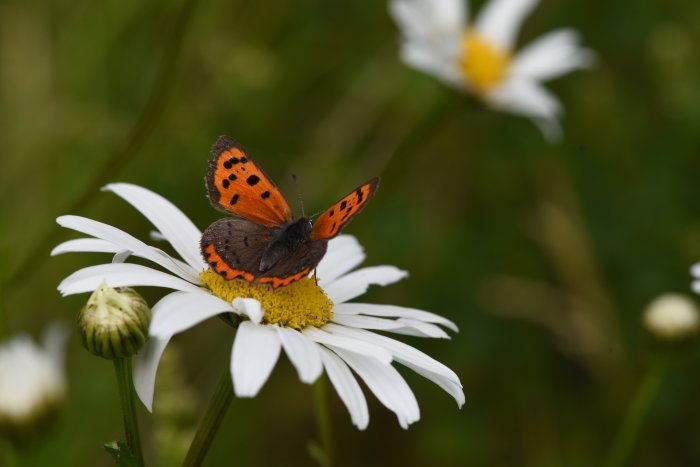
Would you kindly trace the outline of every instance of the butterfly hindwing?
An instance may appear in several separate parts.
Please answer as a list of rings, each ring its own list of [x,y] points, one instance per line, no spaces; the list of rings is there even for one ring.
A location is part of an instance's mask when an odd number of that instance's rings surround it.
[[[275,288],[288,285],[309,275],[316,267],[326,252],[327,241],[308,241],[262,273],[260,265],[262,257],[272,240],[283,233],[283,229],[266,227],[251,221],[237,218],[225,218],[215,222],[204,231],[201,241],[201,251],[210,268],[226,280],[241,279],[246,281],[267,284]]]
[[[333,205],[323,213],[319,217],[314,224],[311,234],[312,240],[327,240],[339,234],[342,229],[364,206],[368,200],[372,197],[379,185],[379,178],[376,177],[362,185]]]
[[[270,241],[273,234],[272,229],[248,220],[236,218],[225,218],[215,222],[204,231],[201,241],[201,249],[204,259],[215,272],[227,280],[238,278],[253,282],[259,274],[259,267],[261,258]]]
[[[273,182],[267,177],[259,166],[252,160],[238,143],[228,136],[221,136],[212,148],[212,160],[210,160],[206,181],[210,200],[216,208],[235,214],[249,220],[268,227],[279,226],[292,220],[292,214],[286,201]]]

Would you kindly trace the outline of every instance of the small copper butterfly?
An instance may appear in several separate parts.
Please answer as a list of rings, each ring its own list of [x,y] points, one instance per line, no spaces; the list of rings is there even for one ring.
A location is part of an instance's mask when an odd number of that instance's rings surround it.
[[[262,284],[268,284],[275,288],[286,286],[307,276],[315,268],[326,253],[328,240],[339,234],[342,229],[364,206],[374,194],[379,184],[379,178],[374,178],[356,189],[326,210],[313,224],[310,217],[304,216],[294,220],[287,202],[275,185],[237,142],[227,136],[221,136],[212,148],[212,158],[205,178],[210,201],[215,208],[239,216],[221,219],[215,222],[204,231],[201,241],[201,251],[205,260],[214,271],[226,280],[241,279]]]

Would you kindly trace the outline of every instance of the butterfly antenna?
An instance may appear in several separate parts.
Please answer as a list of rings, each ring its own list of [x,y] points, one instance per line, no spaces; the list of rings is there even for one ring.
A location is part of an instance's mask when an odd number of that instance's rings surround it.
[[[297,190],[299,202],[301,209],[301,214],[303,218],[305,214],[303,202],[303,198],[299,187],[298,178],[296,173],[292,173],[292,178]]]

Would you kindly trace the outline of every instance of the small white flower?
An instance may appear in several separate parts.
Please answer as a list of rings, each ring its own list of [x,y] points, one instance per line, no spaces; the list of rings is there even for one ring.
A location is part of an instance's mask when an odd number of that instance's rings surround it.
[[[245,319],[239,324],[232,348],[231,369],[234,392],[238,397],[254,397],[265,384],[283,349],[296,369],[302,382],[310,384],[325,371],[358,428],[365,429],[370,419],[365,397],[352,371],[356,373],[383,404],[397,415],[400,425],[405,428],[420,418],[417,401],[407,384],[391,363],[398,362],[434,382],[454,397],[460,407],[465,401],[458,376],[447,367],[412,347],[371,331],[376,330],[424,337],[449,338],[438,325],[457,331],[454,323],[433,313],[395,306],[346,302],[363,294],[371,284],[387,285],[406,277],[407,273],[392,266],[376,266],[353,270],[366,258],[355,237],[343,235],[330,240],[326,254],[317,268],[318,285],[310,278],[277,290],[240,281],[225,281],[210,270],[201,257],[199,243],[202,234],[181,211],[162,197],[141,187],[127,184],[110,184],[106,188],[129,202],[152,222],[162,237],[170,243],[184,261],[174,258],[114,227],[82,217],[64,216],[57,219],[60,225],[92,236],[66,242],[56,247],[52,254],[81,251],[114,253],[117,262],[84,268],[70,275],[58,287],[66,295],[92,291],[105,279],[112,287],[133,286],[155,286],[175,289],[153,307],[149,341],[134,360],[134,379],[137,392],[149,411],[152,406],[155,375],[161,355],[172,336],[216,315],[233,313]],[[155,263],[167,272],[140,265],[120,262],[130,255],[139,256]]]
[[[682,339],[696,333],[700,324],[700,317],[695,303],[686,296],[679,294],[667,293],[658,297],[648,305],[644,313],[643,320],[646,327],[652,334],[661,339],[670,341]]]
[[[36,430],[43,426],[43,421],[51,418],[64,399],[66,390],[66,384],[63,365],[63,353],[67,334],[65,328],[59,324],[53,324],[48,326],[44,334],[41,346],[37,345],[28,335],[18,335],[5,342],[0,343],[0,433],[10,438],[23,440],[33,435]]]
[[[589,50],[579,47],[579,34],[571,29],[562,29],[551,32],[536,40],[518,52],[514,53],[516,36],[525,17],[536,6],[537,0],[490,0],[481,10],[472,24],[468,24],[468,5],[465,0],[390,0],[390,11],[401,30],[403,38],[401,57],[407,65],[432,75],[455,88],[472,92],[492,108],[531,118],[549,140],[555,140],[561,136],[557,117],[563,112],[559,101],[541,83],[577,69],[590,67],[594,60],[594,54]]]

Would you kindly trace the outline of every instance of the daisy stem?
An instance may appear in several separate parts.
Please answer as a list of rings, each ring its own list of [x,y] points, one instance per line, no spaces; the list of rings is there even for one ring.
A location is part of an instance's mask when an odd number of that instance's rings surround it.
[[[224,372],[213,395],[203,419],[199,426],[183,463],[183,467],[196,467],[201,465],[226,413],[229,406],[233,398],[233,391],[230,370],[227,368]]]
[[[620,467],[626,464],[634,446],[637,437],[642,428],[647,414],[662,383],[669,363],[665,357],[656,357],[652,362],[650,367],[640,384],[634,397],[631,402],[622,425],[618,433],[612,448],[604,464],[605,467]]]
[[[333,464],[333,446],[332,427],[330,414],[326,392],[326,385],[325,378],[321,375],[312,386],[315,410],[316,421],[321,448],[321,452],[317,452],[317,461],[324,467],[331,467]]]
[[[132,372],[131,357],[120,359],[115,359],[114,363],[119,389],[120,399],[123,415],[123,420],[126,439],[127,444],[137,462],[138,466],[144,466],[144,462],[136,414],[136,410],[132,377]]]

